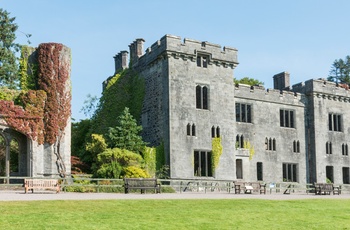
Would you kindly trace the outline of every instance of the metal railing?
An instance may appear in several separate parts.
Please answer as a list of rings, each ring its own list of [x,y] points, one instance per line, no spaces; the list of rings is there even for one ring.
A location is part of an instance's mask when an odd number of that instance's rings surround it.
[[[230,180],[214,180],[192,179],[173,178],[171,179],[158,179],[159,182],[162,188],[162,192],[176,192],[181,193],[192,192],[204,193],[217,192],[234,193],[234,181]],[[61,186],[61,190],[65,192],[111,192],[124,193],[124,183],[123,179],[92,178],[93,177],[75,175],[74,177],[64,178],[57,177],[47,179],[58,179]],[[293,182],[269,183],[260,182],[266,185],[266,193],[272,194],[273,193],[289,194],[306,193],[314,193],[314,189],[313,184],[304,184]],[[0,190],[9,189],[21,189],[23,186],[24,179],[46,179],[42,177],[19,177],[0,177]],[[350,184],[336,185],[341,188],[341,193],[350,193]]]

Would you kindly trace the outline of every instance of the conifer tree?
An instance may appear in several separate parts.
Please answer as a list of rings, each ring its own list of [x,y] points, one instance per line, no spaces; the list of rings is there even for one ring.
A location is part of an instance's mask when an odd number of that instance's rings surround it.
[[[135,152],[140,152],[143,146],[147,145],[142,139],[142,137],[138,134],[142,131],[142,127],[137,125],[136,121],[130,113],[128,108],[126,106],[123,112],[118,118],[118,125],[114,128],[110,127],[108,135],[109,139],[109,147],[112,148],[116,147],[122,149],[126,149]]]
[[[16,38],[15,32],[18,28],[17,24],[15,24],[15,17],[10,17],[8,12],[0,7],[0,86],[5,86],[11,88],[17,88],[19,83],[19,77],[17,73],[18,71],[18,64],[16,56],[16,52],[20,51],[20,45],[14,42]]]

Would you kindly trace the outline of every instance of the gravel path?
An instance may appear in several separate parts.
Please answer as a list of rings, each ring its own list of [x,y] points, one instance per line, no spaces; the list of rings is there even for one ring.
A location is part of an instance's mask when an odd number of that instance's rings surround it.
[[[144,194],[134,193],[130,194],[108,193],[80,193],[62,192],[58,194],[50,191],[39,191],[32,193],[25,194],[24,191],[0,191],[0,201],[27,201],[50,200],[99,200],[106,199],[104,200],[123,199],[125,200],[130,199],[256,199],[275,200],[320,199],[350,199],[350,194],[332,195],[324,195],[304,194],[283,194],[279,193],[265,194],[237,194],[221,192],[203,193],[188,192],[184,193],[173,193],[151,194]]]

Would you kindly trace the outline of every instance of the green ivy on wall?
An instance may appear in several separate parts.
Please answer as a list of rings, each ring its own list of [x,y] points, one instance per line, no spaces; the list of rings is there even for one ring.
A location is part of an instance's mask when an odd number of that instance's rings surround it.
[[[217,138],[212,138],[212,166],[214,171],[218,166],[220,158],[221,154],[222,156],[223,148],[221,142],[221,137],[215,137]]]
[[[250,145],[252,144],[248,141],[244,141],[244,149],[248,149],[249,151],[249,160],[253,160],[252,159],[255,154],[255,150],[253,145]]]
[[[95,133],[106,134],[109,127],[115,127],[117,124],[117,117],[121,114],[125,107],[128,107],[131,115],[140,123],[141,115],[145,89],[144,88],[144,78],[139,77],[137,73],[131,70],[124,70],[116,74],[109,79],[100,99],[98,107],[93,118],[93,129]]]
[[[37,73],[38,69],[37,58],[35,50],[36,49],[25,45],[21,47],[21,56],[19,60],[19,68],[20,82],[20,86],[22,90],[37,89]],[[31,59],[31,61],[28,60]]]

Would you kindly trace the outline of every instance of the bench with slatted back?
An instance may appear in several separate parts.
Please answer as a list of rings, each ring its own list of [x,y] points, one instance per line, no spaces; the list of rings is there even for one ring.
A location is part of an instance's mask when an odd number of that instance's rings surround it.
[[[140,189],[141,191],[141,193],[145,193],[145,190],[150,189],[150,190],[154,190],[155,193],[160,193],[161,191],[161,187],[160,183],[158,183],[156,178],[124,178],[124,184],[125,194],[129,193],[129,190],[132,189]]]
[[[34,191],[34,189],[52,189],[56,191],[56,193],[59,193],[60,191],[60,186],[57,179],[25,179],[24,181],[25,193],[29,192],[28,191],[28,190],[32,190],[32,194]]]

